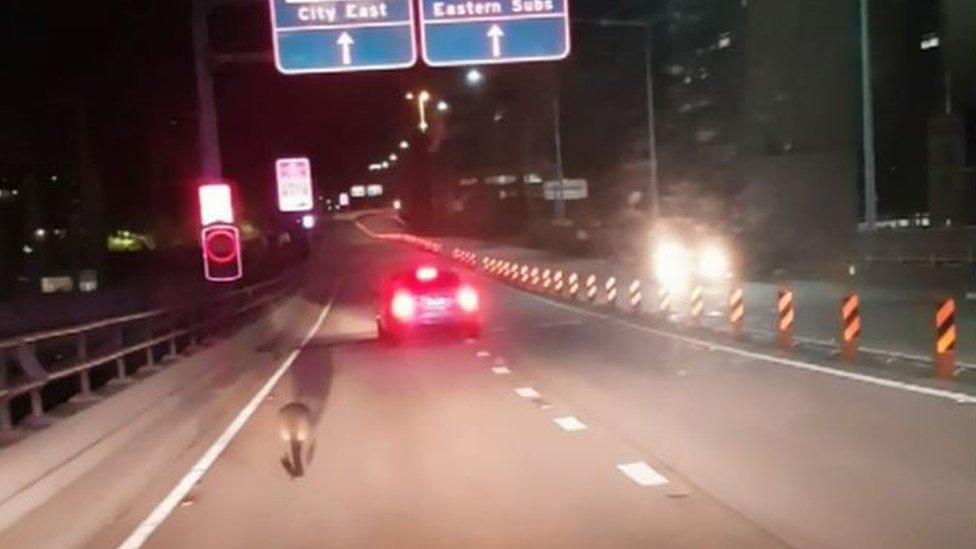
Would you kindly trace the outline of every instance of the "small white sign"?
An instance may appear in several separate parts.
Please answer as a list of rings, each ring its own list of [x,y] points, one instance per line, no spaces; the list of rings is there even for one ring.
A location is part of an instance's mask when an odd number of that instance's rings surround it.
[[[340,193],[339,198],[339,203],[340,207],[348,207],[350,204],[350,197],[348,193],[342,192],[344,193]]]
[[[564,179],[562,192],[564,200],[582,200],[588,198],[588,182],[584,179]],[[551,201],[558,199],[559,185],[559,181],[546,181],[544,184],[544,191],[545,199]]]
[[[383,186],[378,184],[373,184],[368,186],[367,185],[366,193],[367,191],[367,196],[371,197],[375,197],[382,196],[384,192]]]
[[[276,168],[279,210],[283,212],[303,212],[310,211],[313,207],[314,202],[310,159],[302,157],[300,158],[285,158],[276,160]]]
[[[362,198],[366,196],[366,187],[361,185],[357,185],[350,188],[350,195],[355,198]]]

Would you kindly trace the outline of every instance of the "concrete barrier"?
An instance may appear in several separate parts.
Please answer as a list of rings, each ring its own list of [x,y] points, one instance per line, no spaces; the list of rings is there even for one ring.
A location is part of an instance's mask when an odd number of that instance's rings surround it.
[[[120,460],[132,469],[113,471],[115,484],[104,487],[82,512],[73,513],[68,523],[58,525],[57,539],[43,539],[44,547],[71,547],[93,535],[125,510],[141,488],[151,481],[155,465],[164,465],[186,449],[190,441],[209,429],[196,418],[185,418],[186,403],[204,393],[230,385],[250,375],[257,375],[279,361],[281,355],[297,341],[299,330],[309,326],[321,309],[319,304],[294,296],[284,301],[270,313],[230,337],[190,356],[179,360],[136,383],[114,388],[117,392],[74,414],[64,418],[14,445],[0,450],[0,547],[12,526],[30,529],[31,525],[17,522],[47,503],[105,461],[129,449],[129,445],[153,425],[165,427],[144,459]],[[267,349],[254,349],[255,342],[273,342]]]

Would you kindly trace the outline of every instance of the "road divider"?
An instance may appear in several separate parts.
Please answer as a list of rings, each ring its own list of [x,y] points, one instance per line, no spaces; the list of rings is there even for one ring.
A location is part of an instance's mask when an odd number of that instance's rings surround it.
[[[617,285],[617,278],[612,276],[607,279],[605,286],[605,299],[607,307],[613,310],[616,306],[618,292]]]
[[[642,311],[643,297],[641,280],[635,279],[631,284],[628,290],[629,297],[628,302],[630,310],[633,314],[638,314]]]
[[[700,327],[702,316],[704,312],[704,291],[701,285],[695,285],[692,290],[689,297],[690,313],[691,324],[696,327]]]
[[[745,313],[744,296],[744,291],[740,288],[733,288],[730,293],[729,298],[729,320],[731,325],[733,337],[737,339],[742,339],[743,335],[743,325]]]
[[[935,318],[936,332],[936,356],[935,360],[937,377],[944,379],[955,379],[957,330],[956,323],[956,305],[954,299],[946,299],[940,303],[937,309]]]
[[[858,295],[852,292],[848,294],[842,299],[841,308],[841,314],[842,328],[841,332],[842,350],[842,358],[846,361],[852,363],[857,361],[858,350],[862,327],[860,315],[860,300]]]
[[[586,298],[588,302],[592,304],[596,302],[598,292],[597,285],[597,277],[594,275],[590,275],[586,281]]]
[[[794,345],[795,313],[795,297],[793,291],[787,288],[780,288],[778,292],[777,308],[778,314],[778,321],[777,326],[780,346],[784,349],[789,350],[793,349]]]
[[[671,292],[667,287],[661,286],[658,290],[658,294],[657,313],[663,317],[667,317],[670,315],[672,306],[671,303]]]
[[[956,350],[958,335],[955,300],[947,299],[938,304],[935,317],[936,324],[934,358],[920,353],[916,355],[861,346],[862,321],[861,316],[862,303],[859,294],[852,292],[842,298],[840,306],[840,355],[847,363],[857,363],[861,352],[876,356],[889,356],[895,359],[935,363],[935,376],[945,379],[955,379],[960,369],[976,369],[976,365],[957,361]],[[589,274],[584,281],[576,272],[570,272],[564,283],[562,277],[563,271],[551,266],[543,268],[499,260],[498,267],[487,270],[489,274],[532,292],[576,301],[580,299],[590,305],[600,305],[612,311],[617,309],[617,277],[610,275],[601,287],[596,274]],[[783,350],[792,350],[797,340],[809,341],[795,336],[797,315],[795,290],[785,286],[777,289],[776,310],[776,339]],[[728,294],[728,319],[733,339],[744,340],[745,296],[742,287],[733,287]],[[702,326],[705,309],[705,293],[700,285],[690,290],[688,316],[693,326]],[[642,302],[645,289],[638,279],[628,286],[627,302],[619,310],[638,315],[643,311]],[[674,295],[664,286],[656,288],[657,302],[654,308],[663,320],[671,320]],[[397,234],[395,240],[416,245],[429,250],[440,249],[440,244]],[[469,252],[459,249],[456,259],[461,264],[470,265]],[[836,349],[839,342],[823,340],[822,344]],[[492,257],[488,265],[496,265]],[[476,258],[473,267],[478,267]]]

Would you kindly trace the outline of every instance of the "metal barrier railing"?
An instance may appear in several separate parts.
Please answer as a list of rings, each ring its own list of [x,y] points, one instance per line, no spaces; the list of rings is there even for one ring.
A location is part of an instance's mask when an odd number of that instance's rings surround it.
[[[17,398],[29,398],[29,413],[22,421],[43,421],[45,413],[70,395],[59,394],[50,405],[46,403],[42,392],[56,382],[78,377],[78,387],[69,398],[92,399],[92,374],[114,363],[116,371],[110,376],[123,381],[131,375],[129,363],[133,357],[143,354],[141,367],[154,367],[159,359],[173,359],[182,351],[196,346],[205,338],[232,327],[236,321],[256,310],[282,298],[297,286],[298,276],[288,275],[225,293],[207,301],[180,307],[157,309],[56,329],[31,333],[0,341],[0,438],[7,436],[17,427],[12,407]]]

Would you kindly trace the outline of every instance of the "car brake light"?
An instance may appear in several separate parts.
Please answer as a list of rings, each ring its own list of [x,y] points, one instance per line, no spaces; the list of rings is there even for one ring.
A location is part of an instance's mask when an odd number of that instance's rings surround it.
[[[398,320],[402,322],[407,322],[413,319],[415,313],[416,305],[413,297],[409,292],[401,290],[395,293],[391,301],[390,308],[391,314]]]
[[[417,269],[415,275],[418,281],[425,282],[429,282],[435,280],[439,275],[438,270],[434,267],[421,267]]]
[[[468,286],[464,286],[458,291],[457,298],[457,303],[462,310],[469,313],[478,311],[479,306],[479,297],[476,291],[472,288]]]

